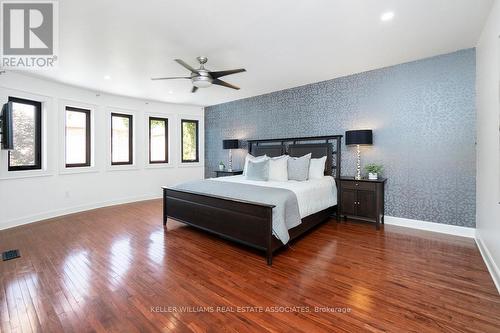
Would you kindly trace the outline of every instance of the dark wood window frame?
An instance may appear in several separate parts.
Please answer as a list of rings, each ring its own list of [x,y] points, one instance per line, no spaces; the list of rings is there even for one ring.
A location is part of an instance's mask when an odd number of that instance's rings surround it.
[[[42,102],[26,99],[14,97],[9,96],[8,101],[15,103],[31,105],[35,107],[35,165],[10,166],[10,157],[11,153],[9,150],[8,157],[8,171],[38,170],[42,169]]]
[[[168,118],[154,117],[149,117],[148,123],[149,133],[149,163],[152,164],[164,164],[168,163],[169,159],[169,153],[168,146],[169,140],[168,136],[169,132],[168,127]],[[165,158],[164,160],[156,161],[152,161],[151,158],[151,121],[160,121],[164,122],[165,126]]]
[[[199,122],[198,120],[186,119],[181,119],[181,162],[184,163],[195,163],[199,162]],[[194,160],[186,160],[183,158],[184,154],[184,144],[183,139],[184,129],[183,124],[185,123],[195,123],[196,125],[196,159]]]
[[[83,163],[67,163],[64,165],[68,168],[77,167],[91,167],[91,110],[79,108],[68,106],[65,107],[65,112],[71,111],[69,112],[80,112],[85,114],[86,118],[86,147],[85,157],[86,161]],[[66,141],[67,137],[67,126],[65,123],[65,146],[67,143]],[[65,115],[66,117],[66,112]]]
[[[132,165],[133,163],[133,115],[129,114],[115,113],[111,113],[111,165]],[[129,160],[124,162],[113,162],[113,124],[112,126],[113,121],[113,117],[117,117],[128,118],[129,120]]]

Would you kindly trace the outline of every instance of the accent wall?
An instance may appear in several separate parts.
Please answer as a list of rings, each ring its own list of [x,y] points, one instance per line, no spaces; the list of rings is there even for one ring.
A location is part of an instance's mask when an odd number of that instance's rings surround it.
[[[476,203],[476,160],[475,141],[476,137],[475,90],[475,49],[467,49],[448,54],[302,86],[205,108],[205,177],[213,177],[219,161],[228,162],[228,152],[222,149],[222,139],[240,139],[244,147],[247,139],[263,139],[341,134],[350,129],[374,129],[374,145],[362,148],[362,165],[372,162],[384,164],[383,176],[387,178],[385,203],[386,215],[460,226],[475,227]],[[355,148],[342,144],[342,175],[355,175]],[[246,152],[244,148],[233,152],[233,169],[241,168]]]

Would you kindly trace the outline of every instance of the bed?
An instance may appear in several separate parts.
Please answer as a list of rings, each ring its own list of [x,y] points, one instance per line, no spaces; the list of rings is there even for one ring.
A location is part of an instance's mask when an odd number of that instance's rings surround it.
[[[339,191],[335,184],[339,180],[341,161],[341,135],[329,136],[258,140],[248,140],[248,152],[253,155],[274,157],[287,154],[293,157],[298,157],[311,153],[313,159],[327,156],[323,179],[310,180],[303,182],[258,182],[246,180],[244,176],[227,177],[209,180],[191,186],[175,187],[163,187],[163,221],[165,228],[169,218],[266,252],[267,265],[272,265],[273,254],[288,242],[302,235],[312,228],[334,216],[338,217],[337,201],[339,197]],[[234,186],[244,187],[246,183],[248,188],[262,186],[262,193],[276,189],[286,189],[296,194],[300,219],[299,224],[287,230],[288,237],[284,243],[276,233],[276,225],[273,229],[273,212],[276,223],[276,205],[262,202],[267,200],[245,200],[234,194]],[[211,191],[201,188],[209,184],[219,191]],[[224,187],[229,195],[221,194]],[[330,183],[330,193],[327,191]]]

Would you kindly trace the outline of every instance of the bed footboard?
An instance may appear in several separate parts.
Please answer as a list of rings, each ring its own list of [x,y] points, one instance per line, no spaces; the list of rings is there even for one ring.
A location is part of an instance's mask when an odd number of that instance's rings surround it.
[[[176,190],[163,187],[163,224],[166,225],[168,218],[187,224],[237,242],[265,251],[268,265],[272,264],[273,247],[272,222],[272,209],[276,206],[230,198],[203,194],[194,192]]]

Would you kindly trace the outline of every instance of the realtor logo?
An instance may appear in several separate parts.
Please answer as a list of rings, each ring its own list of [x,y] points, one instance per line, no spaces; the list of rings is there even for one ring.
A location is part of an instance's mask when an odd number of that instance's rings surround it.
[[[58,19],[57,2],[53,1],[27,2],[23,1],[1,1],[2,34],[2,56],[1,67],[7,68],[24,69],[32,69],[53,68],[57,59],[57,39]]]

